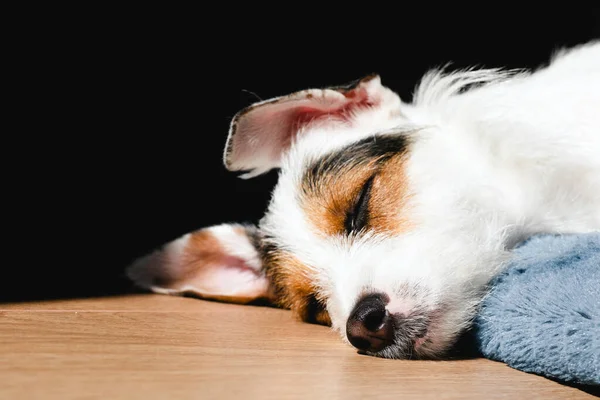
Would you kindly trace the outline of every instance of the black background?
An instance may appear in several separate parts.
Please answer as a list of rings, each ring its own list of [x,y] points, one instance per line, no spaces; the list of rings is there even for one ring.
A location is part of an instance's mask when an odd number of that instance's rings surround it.
[[[342,84],[376,71],[385,85],[397,91],[406,102],[418,79],[427,69],[453,60],[455,67],[475,66],[520,68],[536,66],[546,61],[554,49],[600,37],[599,10],[579,8],[546,9],[536,12],[517,9],[477,10],[403,9],[365,8],[369,5],[326,16],[323,10],[292,5],[289,9],[241,10],[234,5],[220,4],[229,9],[227,13],[194,9],[87,10],[87,17],[54,26],[47,36],[41,34],[32,55],[33,96],[45,111],[28,117],[40,119],[40,136],[23,136],[31,145],[32,175],[15,180],[23,195],[20,212],[7,211],[18,216],[19,229],[13,231],[20,245],[7,250],[17,260],[5,263],[6,278],[1,281],[0,301],[113,294],[130,288],[122,271],[131,260],[188,231],[227,221],[257,221],[263,213],[276,178],[275,172],[245,182],[223,168],[221,158],[229,121],[238,110],[256,101],[308,88]]]

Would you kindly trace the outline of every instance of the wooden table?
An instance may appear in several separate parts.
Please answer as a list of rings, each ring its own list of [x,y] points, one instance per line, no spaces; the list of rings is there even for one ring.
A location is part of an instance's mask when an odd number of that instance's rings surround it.
[[[143,294],[127,296],[0,305],[0,399],[211,399],[215,398],[266,399],[358,398],[395,399],[583,399],[594,397],[579,389],[561,385],[544,378],[514,370],[500,363],[482,359],[458,361],[409,361],[387,360],[359,355],[328,328],[296,322],[287,311],[264,307],[231,305],[186,298]]]

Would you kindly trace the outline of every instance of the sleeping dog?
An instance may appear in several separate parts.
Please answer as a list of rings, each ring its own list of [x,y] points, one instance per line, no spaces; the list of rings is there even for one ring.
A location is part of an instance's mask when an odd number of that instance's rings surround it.
[[[230,171],[244,171],[243,178],[250,178],[276,168],[281,171],[268,208],[258,227],[239,224],[224,224],[195,231],[136,261],[128,270],[129,277],[139,286],[164,294],[188,294],[227,302],[246,303],[262,298],[278,306],[291,309],[301,320],[332,326],[347,341],[363,353],[388,358],[442,358],[473,319],[491,278],[504,268],[513,246],[533,234],[600,231],[600,41],[557,52],[546,66],[534,71],[466,70],[451,72],[436,69],[427,73],[417,87],[412,103],[405,103],[376,76],[369,76],[349,86],[307,90],[250,105],[233,117],[224,152],[224,164]]]

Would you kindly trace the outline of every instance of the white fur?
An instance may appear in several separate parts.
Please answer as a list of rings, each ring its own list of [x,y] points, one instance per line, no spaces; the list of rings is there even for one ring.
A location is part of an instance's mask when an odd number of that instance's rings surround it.
[[[558,53],[549,66],[533,72],[505,72],[497,70],[467,71],[448,74],[436,70],[427,74],[416,91],[413,103],[392,102],[399,108],[397,113],[382,109],[343,128],[318,125],[300,135],[282,161],[280,177],[267,213],[261,224],[262,230],[312,268],[320,289],[328,300],[327,307],[334,327],[345,337],[345,323],[357,299],[365,291],[384,291],[391,297],[394,308],[406,312],[409,307],[418,307],[441,315],[430,330],[429,339],[419,350],[425,354],[437,354],[446,349],[461,330],[468,326],[490,278],[500,271],[510,254],[510,248],[525,237],[542,232],[570,233],[600,230],[600,42]],[[356,240],[340,237],[323,238],[308,221],[297,200],[303,172],[316,158],[370,135],[376,135],[393,128],[405,132],[413,138],[406,170],[412,195],[408,208],[414,228],[398,237],[369,234]]]

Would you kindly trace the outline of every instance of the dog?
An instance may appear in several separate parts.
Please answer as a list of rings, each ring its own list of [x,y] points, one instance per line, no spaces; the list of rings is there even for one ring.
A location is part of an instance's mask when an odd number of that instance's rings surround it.
[[[470,324],[492,278],[504,268],[516,244],[537,233],[569,234],[600,230],[600,40],[556,52],[548,64],[535,70],[469,69],[449,72],[444,68],[429,71],[416,88],[412,103],[405,103],[374,74],[347,86],[307,90],[253,104],[234,115],[225,147],[224,164],[228,170],[243,172],[242,178],[251,178],[277,168],[280,172],[268,209],[257,227],[243,224],[222,224],[190,233],[135,261],[126,272],[137,286],[162,294],[190,294],[202,298],[244,304],[263,299],[278,307],[288,308],[303,321],[330,326],[361,353],[386,358],[443,358]]]

